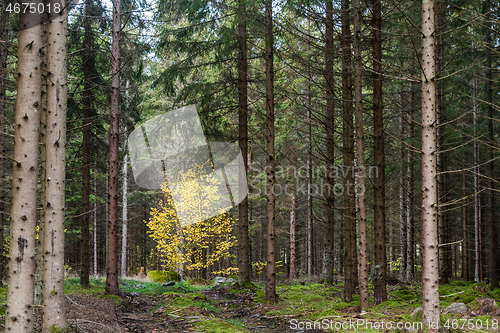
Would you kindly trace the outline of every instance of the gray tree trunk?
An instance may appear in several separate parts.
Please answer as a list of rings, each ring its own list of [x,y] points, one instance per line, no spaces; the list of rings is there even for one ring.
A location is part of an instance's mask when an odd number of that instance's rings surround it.
[[[43,311],[42,321],[43,327],[42,332],[50,332],[54,329],[66,329],[66,316],[64,288],[64,260],[65,184],[66,149],[66,115],[67,93],[67,69],[66,65],[67,47],[67,11],[62,15],[52,14],[48,26],[48,40],[47,55],[48,59],[47,94],[47,127],[45,140],[46,158],[45,201],[44,205],[45,215],[43,252],[44,258],[42,276],[43,283],[42,287]],[[66,9],[66,2],[62,1],[62,7]]]
[[[421,75],[422,85],[421,105],[422,111],[422,253],[422,268],[423,300],[422,306],[423,310],[422,319],[424,325],[434,325],[439,324],[439,318],[440,314],[439,301],[438,281],[439,277],[438,266],[437,202],[436,152],[437,148],[436,135],[436,114],[435,110],[436,96],[435,67],[435,49],[434,0],[429,0],[422,3],[422,62],[423,66]]]
[[[374,225],[375,237],[374,241],[375,245],[374,254],[374,303],[379,304],[387,300],[386,282],[386,268],[385,213],[385,172],[384,149],[384,141],[382,85],[382,66],[381,68],[382,54],[381,17],[381,0],[373,0],[373,60],[373,117],[374,139],[374,163],[377,172],[374,181]]]
[[[267,166],[266,170],[267,180],[266,190],[267,192],[267,254],[266,283],[266,293],[265,297],[267,300],[276,301],[276,280],[275,257],[275,196],[274,192],[275,176],[275,167],[274,144],[275,139],[274,124],[274,84],[273,47],[273,29],[272,0],[266,0],[265,5],[265,52],[266,74],[266,116]]]
[[[41,96],[41,59],[42,39],[41,15],[27,11],[19,13],[17,93],[16,107],[12,183],[12,196],[9,258],[11,258],[8,271],[8,284],[5,320],[5,328],[6,332],[27,333],[33,332],[34,326],[33,314],[34,292],[36,228],[37,220],[37,188],[38,154]],[[40,5],[42,1],[34,1],[35,6]]]
[[[326,199],[326,215],[324,240],[323,266],[321,279],[326,282],[333,283],[334,244],[334,180],[332,176],[332,172],[334,164],[334,151],[335,147],[334,136],[335,113],[334,88],[333,55],[333,47],[334,43],[333,28],[334,24],[333,19],[333,4],[330,0],[326,2],[326,10],[325,35],[326,39],[325,52],[325,70],[326,92],[326,162]]]
[[[119,160],[119,124],[120,102],[120,74],[121,52],[120,46],[121,34],[121,0],[113,0],[113,30],[112,53],[112,68],[110,118],[109,137],[108,184],[108,201],[107,256],[107,264],[106,293],[114,295],[119,294],[118,283],[118,239],[118,190]]]
[[[358,198],[359,214],[359,269],[360,291],[360,308],[365,309],[369,307],[368,278],[368,259],[367,236],[367,221],[366,198],[365,172],[364,131],[363,115],[362,92],[362,71],[363,69],[361,53],[362,49],[361,38],[361,7],[360,0],[355,0],[354,5],[355,9],[354,18],[354,31],[355,41],[354,45],[355,69],[354,81],[355,103],[356,134],[357,148],[357,165],[360,171],[357,175],[358,187],[356,194]]]
[[[246,18],[246,7],[243,1],[238,6],[239,15],[238,36],[239,51],[238,64],[238,87],[239,109],[239,144],[244,161],[245,169],[245,173],[240,175],[240,179],[246,179],[246,171],[248,171],[248,96],[247,92],[248,88],[247,35]],[[248,232],[249,221],[248,210],[248,195],[238,206],[239,215],[238,226],[238,279],[241,284],[250,281],[250,248]]]
[[[121,261],[121,277],[125,278],[127,274],[127,237],[128,233],[127,229],[128,225],[128,219],[127,212],[128,214],[127,193],[127,187],[128,155],[124,155],[123,176],[122,202],[122,238]]]

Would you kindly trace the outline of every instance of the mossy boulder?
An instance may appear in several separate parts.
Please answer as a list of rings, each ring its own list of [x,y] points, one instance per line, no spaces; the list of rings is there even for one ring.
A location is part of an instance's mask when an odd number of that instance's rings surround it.
[[[160,283],[164,283],[172,281],[181,281],[181,277],[178,273],[171,271],[161,271],[155,270],[153,271],[149,271],[148,273],[148,277],[151,281]]]

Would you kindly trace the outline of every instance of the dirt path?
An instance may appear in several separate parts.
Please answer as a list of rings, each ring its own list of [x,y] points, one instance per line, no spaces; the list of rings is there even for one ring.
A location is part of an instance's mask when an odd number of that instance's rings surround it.
[[[229,288],[218,288],[204,291],[207,303],[213,305],[219,311],[210,311],[206,309],[193,309],[193,313],[186,311],[171,311],[165,312],[161,305],[165,303],[165,296],[152,296],[144,294],[138,294],[127,296],[128,301],[123,303],[117,310],[118,320],[126,332],[170,333],[193,332],[207,332],[194,324],[201,321],[213,321],[229,323],[238,327],[240,332],[260,332],[265,333],[288,332],[288,323],[276,318],[263,315],[264,308],[260,305],[252,304],[248,294],[233,295],[227,292]]]

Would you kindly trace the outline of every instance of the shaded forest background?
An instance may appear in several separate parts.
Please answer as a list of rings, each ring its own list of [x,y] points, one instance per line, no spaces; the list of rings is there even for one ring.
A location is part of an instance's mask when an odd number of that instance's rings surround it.
[[[421,73],[426,64],[421,62],[421,3],[410,1],[343,2],[276,1],[272,4],[274,104],[275,218],[275,257],[278,276],[352,282],[352,290],[357,289],[358,231],[355,221],[360,197],[345,193],[359,181],[359,133],[364,131],[365,186],[356,193],[366,193],[367,260],[372,278],[378,280],[380,257],[386,269],[383,278],[420,282],[422,269],[422,248]],[[125,173],[123,166],[127,154],[126,137],[137,125],[173,109],[195,103],[208,141],[246,141],[249,186],[248,207],[234,208],[229,215],[242,221],[241,208],[247,213],[251,278],[264,279],[268,248],[266,187],[267,127],[266,106],[267,62],[265,7],[262,2],[188,1],[176,0],[153,3],[126,0],[121,3],[121,56],[119,96],[120,142],[119,210],[127,212],[118,217],[118,243],[113,251],[124,252],[122,275],[137,275],[142,266],[147,270],[164,270],[162,254],[149,234],[146,222],[163,195],[161,191],[147,191],[136,186],[130,169]],[[492,289],[498,288],[498,184],[499,131],[498,100],[499,2],[489,1],[437,1],[435,5],[436,96],[439,275],[441,284],[457,278],[479,281],[490,280]],[[106,273],[108,169],[111,89],[112,6],[108,2],[86,1],[72,7],[68,21],[68,90],[66,155],[65,270],[86,276]],[[0,105],[1,118],[0,205],[3,245],[1,273],[8,263],[13,142],[16,90],[18,16],[7,14],[8,1],[3,1],[0,25],[2,35],[0,47],[1,74]],[[200,270],[182,271],[186,278],[212,279],[212,272],[238,266],[238,246],[232,247],[227,256]],[[247,133],[242,137],[241,84],[246,79]],[[242,49],[247,67],[242,72]],[[376,18],[376,5],[380,6],[380,17]],[[236,227],[231,232],[242,240]],[[327,194],[327,183],[335,190]],[[242,34],[242,16],[246,25]]]

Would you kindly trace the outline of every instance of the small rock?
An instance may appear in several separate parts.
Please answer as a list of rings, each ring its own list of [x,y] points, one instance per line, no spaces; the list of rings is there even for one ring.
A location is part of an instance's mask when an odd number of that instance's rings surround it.
[[[141,294],[138,292],[133,292],[129,294],[132,296],[138,296]]]
[[[132,287],[137,288],[142,288],[145,286],[141,285],[135,285]]]
[[[495,313],[497,312],[499,308],[494,299],[486,298],[479,298],[478,301],[479,306],[480,310],[480,314],[486,315],[487,314]]]
[[[165,283],[160,286],[165,287],[174,286],[175,284],[175,282],[174,281],[170,281],[170,282]]]
[[[226,283],[235,283],[236,281],[236,280],[232,278],[228,278],[227,280],[226,278]]]
[[[130,283],[125,283],[124,286],[130,286]]]
[[[217,284],[222,284],[226,282],[226,278],[224,277],[215,277],[214,281],[216,285]]]
[[[468,313],[468,309],[466,305],[463,303],[454,303],[449,306],[443,311],[443,314],[453,313],[460,314],[464,314]]]

